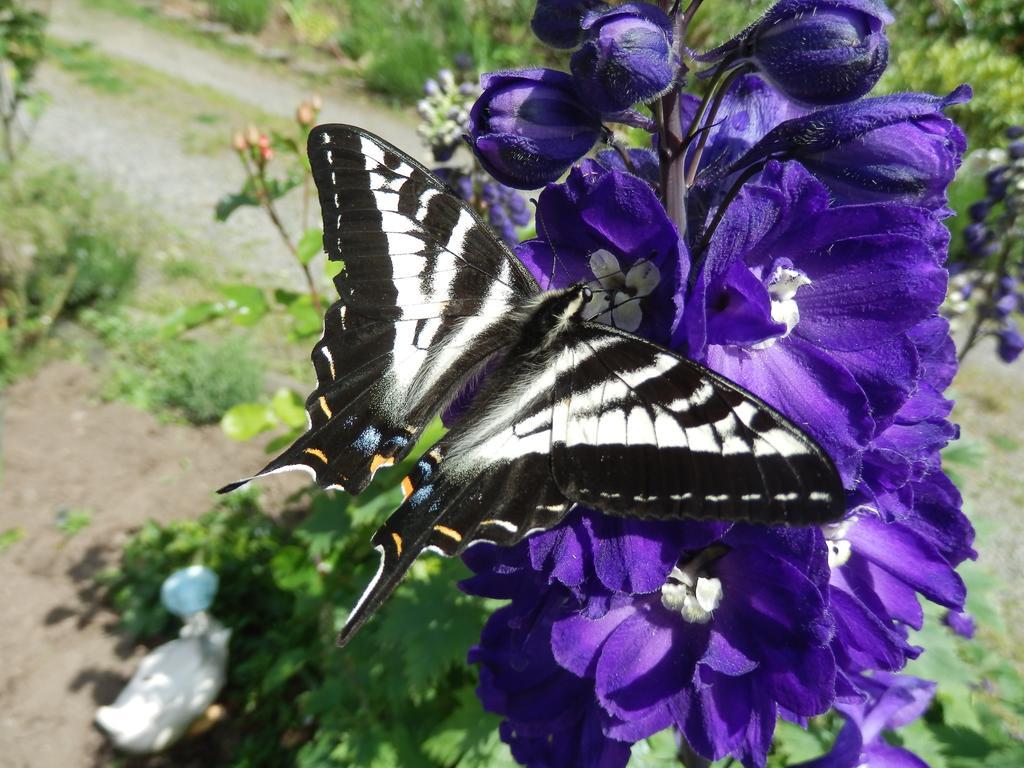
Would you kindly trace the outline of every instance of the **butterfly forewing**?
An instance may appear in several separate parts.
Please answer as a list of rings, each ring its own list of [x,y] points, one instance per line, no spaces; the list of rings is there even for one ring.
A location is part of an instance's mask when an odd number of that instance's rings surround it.
[[[819,524],[842,515],[844,495],[837,473],[827,455],[799,429],[763,401],[702,366],[634,336],[600,325],[585,322],[575,334],[560,362],[556,385],[559,395],[553,418],[552,473],[565,496],[613,514],[658,518],[682,517],[740,519],[763,523]]]
[[[321,487],[341,487],[357,494],[366,487],[376,469],[402,459],[425,427],[476,370],[511,342],[504,318],[539,290],[535,281],[475,213],[414,160],[377,137],[350,126],[324,125],[312,130],[307,147],[323,215],[325,252],[345,267],[334,280],[340,297],[325,314],[324,333],[312,353],[318,384],[307,400],[310,429],[258,474],[300,467],[312,472]]]

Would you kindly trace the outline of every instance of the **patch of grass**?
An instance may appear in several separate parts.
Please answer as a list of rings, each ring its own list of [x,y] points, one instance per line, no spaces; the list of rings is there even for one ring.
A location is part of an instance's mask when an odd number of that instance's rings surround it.
[[[238,403],[255,400],[262,390],[262,368],[244,343],[237,339],[228,339],[218,343],[195,342],[182,342],[170,345],[160,357],[160,376],[155,390],[158,400],[165,406],[180,411],[190,422],[199,424],[216,422],[230,408]]]
[[[25,537],[26,533],[24,529],[20,527],[13,527],[0,532],[0,556],[8,550],[14,545],[20,541]]]
[[[160,320],[153,316],[123,312],[108,314],[90,312],[82,317],[88,328],[98,334],[110,351],[111,362],[102,395],[106,398],[120,400],[163,417],[183,419],[196,425],[217,422],[225,412],[238,403],[257,400],[261,394],[264,367],[241,337],[231,336],[219,340],[164,338]]]
[[[989,436],[990,442],[998,449],[1006,453],[1014,453],[1021,449],[1021,443],[1018,439],[1008,435],[1002,434],[993,434]]]
[[[187,280],[200,280],[209,274],[209,268],[196,260],[185,257],[174,257],[164,260],[161,264],[161,272],[163,277],[170,281]]]
[[[124,72],[120,71],[113,60],[96,51],[92,42],[66,44],[50,39],[47,44],[49,54],[61,67],[75,76],[81,83],[100,91],[113,94],[122,94],[132,91],[136,86]]]
[[[236,31],[253,34],[261,31],[266,25],[270,17],[273,6],[271,0],[208,0],[208,4],[214,17],[226,23]]]
[[[392,0],[345,0],[339,4],[343,19],[337,43],[347,55],[358,62],[368,87],[407,102],[420,98],[424,80],[443,66],[450,66],[456,54],[470,54],[482,71],[522,66],[527,62],[545,63],[549,55],[532,35],[528,23],[536,4],[530,0],[513,0],[509,2],[454,0],[435,0],[429,3],[415,4]]]
[[[0,177],[0,209],[3,213],[3,225],[0,229],[0,380],[8,380],[36,365],[54,326],[90,307],[109,309],[122,302],[134,287],[140,254],[152,244],[150,228],[127,211],[126,201],[106,184],[86,177],[72,167],[34,161],[23,163],[17,176]]]
[[[60,511],[57,516],[55,524],[58,530],[67,537],[70,538],[76,535],[89,526],[92,522],[93,514],[90,509],[82,508],[67,508]]]

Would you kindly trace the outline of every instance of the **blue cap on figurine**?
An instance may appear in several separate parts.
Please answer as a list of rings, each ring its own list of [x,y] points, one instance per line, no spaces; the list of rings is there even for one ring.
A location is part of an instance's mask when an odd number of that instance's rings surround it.
[[[164,606],[171,612],[184,619],[189,616],[209,608],[217,591],[219,584],[219,577],[211,570],[203,566],[194,565],[176,571],[165,580],[161,588],[161,599]]]

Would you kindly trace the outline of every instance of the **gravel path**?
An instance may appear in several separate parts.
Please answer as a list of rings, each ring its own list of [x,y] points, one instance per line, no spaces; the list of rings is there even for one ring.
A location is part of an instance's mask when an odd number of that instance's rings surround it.
[[[51,98],[32,140],[35,152],[80,167],[111,182],[144,210],[157,211],[167,222],[197,241],[215,244],[215,253],[224,260],[209,264],[216,274],[257,273],[298,285],[297,273],[277,234],[261,212],[251,209],[237,211],[226,224],[213,221],[213,207],[222,194],[240,188],[244,175],[240,163],[230,150],[201,154],[187,152],[182,137],[195,127],[194,120],[208,112],[237,115],[233,123],[212,128],[223,132],[223,146],[227,147],[231,130],[269,114],[290,120],[298,103],[311,94],[302,77],[287,78],[276,68],[194,47],[186,41],[151,28],[142,22],[89,8],[74,0],[53,0],[50,35],[65,44],[89,43],[100,53],[142,66],[192,87],[178,96],[172,88],[161,88],[158,102],[141,94],[103,93],[50,62],[42,68],[38,82]],[[340,83],[323,91],[322,122],[347,122],[365,126],[412,152],[420,151],[413,116],[373,104],[353,87]],[[285,222],[299,221],[299,202],[296,195],[280,205]]]

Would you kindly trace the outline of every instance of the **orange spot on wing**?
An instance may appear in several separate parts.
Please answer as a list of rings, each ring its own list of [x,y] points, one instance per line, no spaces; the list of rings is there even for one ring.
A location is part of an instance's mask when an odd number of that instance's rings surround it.
[[[451,528],[442,525],[434,526],[434,530],[458,542],[462,541],[462,535],[457,531]]]
[[[394,459],[385,457],[378,454],[373,457],[370,466],[371,475],[375,473],[382,467],[388,467],[394,465]]]
[[[321,396],[319,399],[319,404],[321,409],[328,419],[332,418],[332,412],[328,405],[325,397]]]
[[[412,494],[414,489],[413,484],[410,477],[406,476],[401,483],[402,490],[404,495],[404,499],[408,499]]]
[[[324,452],[318,449],[314,448],[306,448],[303,452],[315,456],[326,464],[329,463],[328,458]]]
[[[403,544],[401,536],[397,533],[393,532],[391,535],[396,547],[397,555],[401,556]]]

